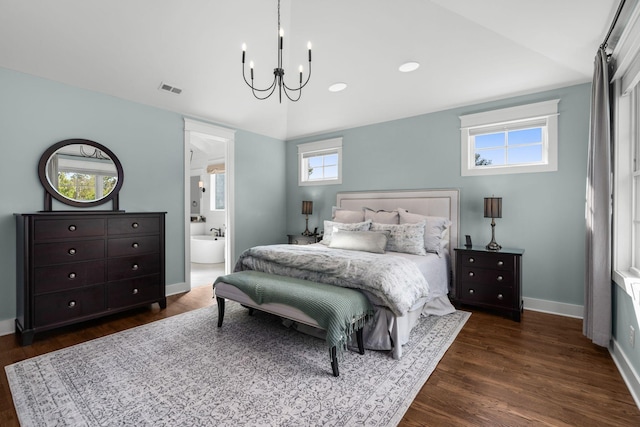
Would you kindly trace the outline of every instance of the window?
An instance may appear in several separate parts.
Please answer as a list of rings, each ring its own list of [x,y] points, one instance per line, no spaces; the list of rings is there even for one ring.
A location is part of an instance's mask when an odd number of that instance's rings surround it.
[[[462,176],[485,175],[557,171],[557,106],[559,99],[545,102],[461,116],[461,144],[462,148],[461,169]]]
[[[334,139],[302,144],[298,144],[299,186],[312,185],[342,184],[342,138],[336,138]]]
[[[210,175],[210,187],[213,192],[210,198],[210,210],[225,210],[225,173],[216,173]]]

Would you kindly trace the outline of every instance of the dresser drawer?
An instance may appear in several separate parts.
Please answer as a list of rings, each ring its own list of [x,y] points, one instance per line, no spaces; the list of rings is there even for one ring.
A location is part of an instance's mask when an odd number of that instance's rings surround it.
[[[105,242],[102,240],[86,240],[65,242],[53,243],[42,243],[34,245],[34,267],[64,263],[69,263],[104,258],[105,254]]]
[[[515,263],[513,255],[507,254],[502,254],[462,253],[459,261],[466,267],[473,267],[488,268],[496,270],[504,270],[513,271]]]
[[[40,327],[58,323],[73,319],[98,313],[105,309],[104,285],[100,285],[79,289],[36,296],[34,304],[34,327]]]
[[[149,253],[155,253],[159,252],[160,246],[160,237],[156,235],[154,236],[140,236],[111,239],[108,240],[108,246],[107,253],[109,257],[133,255]]]
[[[84,237],[104,236],[105,232],[105,219],[101,218],[90,218],[88,219],[74,218],[68,219],[39,219],[34,221],[34,240],[38,241],[56,239],[70,239]]]
[[[108,307],[112,309],[130,306],[144,303],[148,301],[155,301],[164,295],[161,287],[159,274],[155,275],[107,283],[107,299]]]
[[[152,217],[134,217],[112,218],[108,219],[108,234],[111,235],[140,234],[151,234],[160,232],[160,218],[156,216]]]
[[[110,259],[108,261],[108,281],[112,281],[138,277],[155,274],[159,273],[160,267],[160,254],[156,253],[157,254],[151,254]]]
[[[477,267],[469,267],[463,266],[461,269],[462,274],[459,279],[464,283],[471,283],[492,284],[506,286],[512,286],[515,280],[513,271],[494,269],[491,270]]]
[[[105,282],[105,260],[98,260],[61,265],[36,268],[34,272],[34,294],[39,294],[77,288],[89,285],[99,284]]]
[[[502,286],[486,286],[486,285],[463,282],[460,290],[462,294],[457,297],[464,303],[479,305],[492,306],[500,308],[509,308],[513,305],[514,291],[512,287]]]

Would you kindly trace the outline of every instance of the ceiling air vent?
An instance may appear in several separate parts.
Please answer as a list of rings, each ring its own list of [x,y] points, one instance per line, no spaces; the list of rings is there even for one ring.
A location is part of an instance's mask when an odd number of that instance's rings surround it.
[[[168,84],[163,82],[161,82],[159,89],[160,90],[165,91],[176,94],[180,94],[182,91],[183,90],[179,88]]]

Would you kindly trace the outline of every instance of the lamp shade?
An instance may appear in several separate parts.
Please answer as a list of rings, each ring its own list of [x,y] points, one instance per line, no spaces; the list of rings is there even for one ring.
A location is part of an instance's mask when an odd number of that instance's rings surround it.
[[[484,198],[484,218],[502,218],[502,197],[490,197],[488,198]]]
[[[311,215],[312,213],[313,206],[313,202],[311,201],[303,201],[302,204],[302,214],[307,215]]]

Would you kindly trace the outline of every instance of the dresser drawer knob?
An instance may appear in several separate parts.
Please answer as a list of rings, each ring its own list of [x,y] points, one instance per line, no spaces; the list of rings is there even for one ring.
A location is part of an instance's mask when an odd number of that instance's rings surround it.
[[[136,222],[135,222],[133,223],[132,224],[132,228],[137,229],[139,226],[140,225]]]
[[[70,225],[68,228],[69,232],[70,230],[71,232],[76,231],[77,227],[74,225]]]
[[[475,292],[475,290],[473,289],[469,289],[468,293],[471,295],[473,295]]]
[[[132,294],[135,295],[139,293],[137,292],[139,292],[137,288],[135,288],[132,290]]]
[[[502,275],[498,275],[500,276],[496,276],[498,277],[496,278],[498,282],[499,282],[503,281],[503,277]]]
[[[139,269],[139,265],[137,264],[133,264],[132,266],[132,270],[137,270]]]
[[[498,294],[497,297],[498,300],[503,300],[504,298],[503,294]]]
[[[71,279],[75,279],[76,277],[76,273],[74,272],[72,272],[68,274],[68,278]]]
[[[68,251],[69,254],[71,255],[75,255],[76,253],[76,249],[74,248],[70,248]]]
[[[500,259],[497,263],[497,266],[503,266],[504,264],[505,263],[501,260]]]
[[[475,273],[472,271],[471,271],[468,273],[469,277],[474,277]]]
[[[68,302],[68,308],[74,308],[76,305],[76,301],[72,300]]]
[[[133,248],[138,248],[139,246],[140,245],[136,242],[135,241],[132,245]]]
[[[469,263],[474,263],[475,261],[476,260],[472,257],[471,256],[468,260]]]

